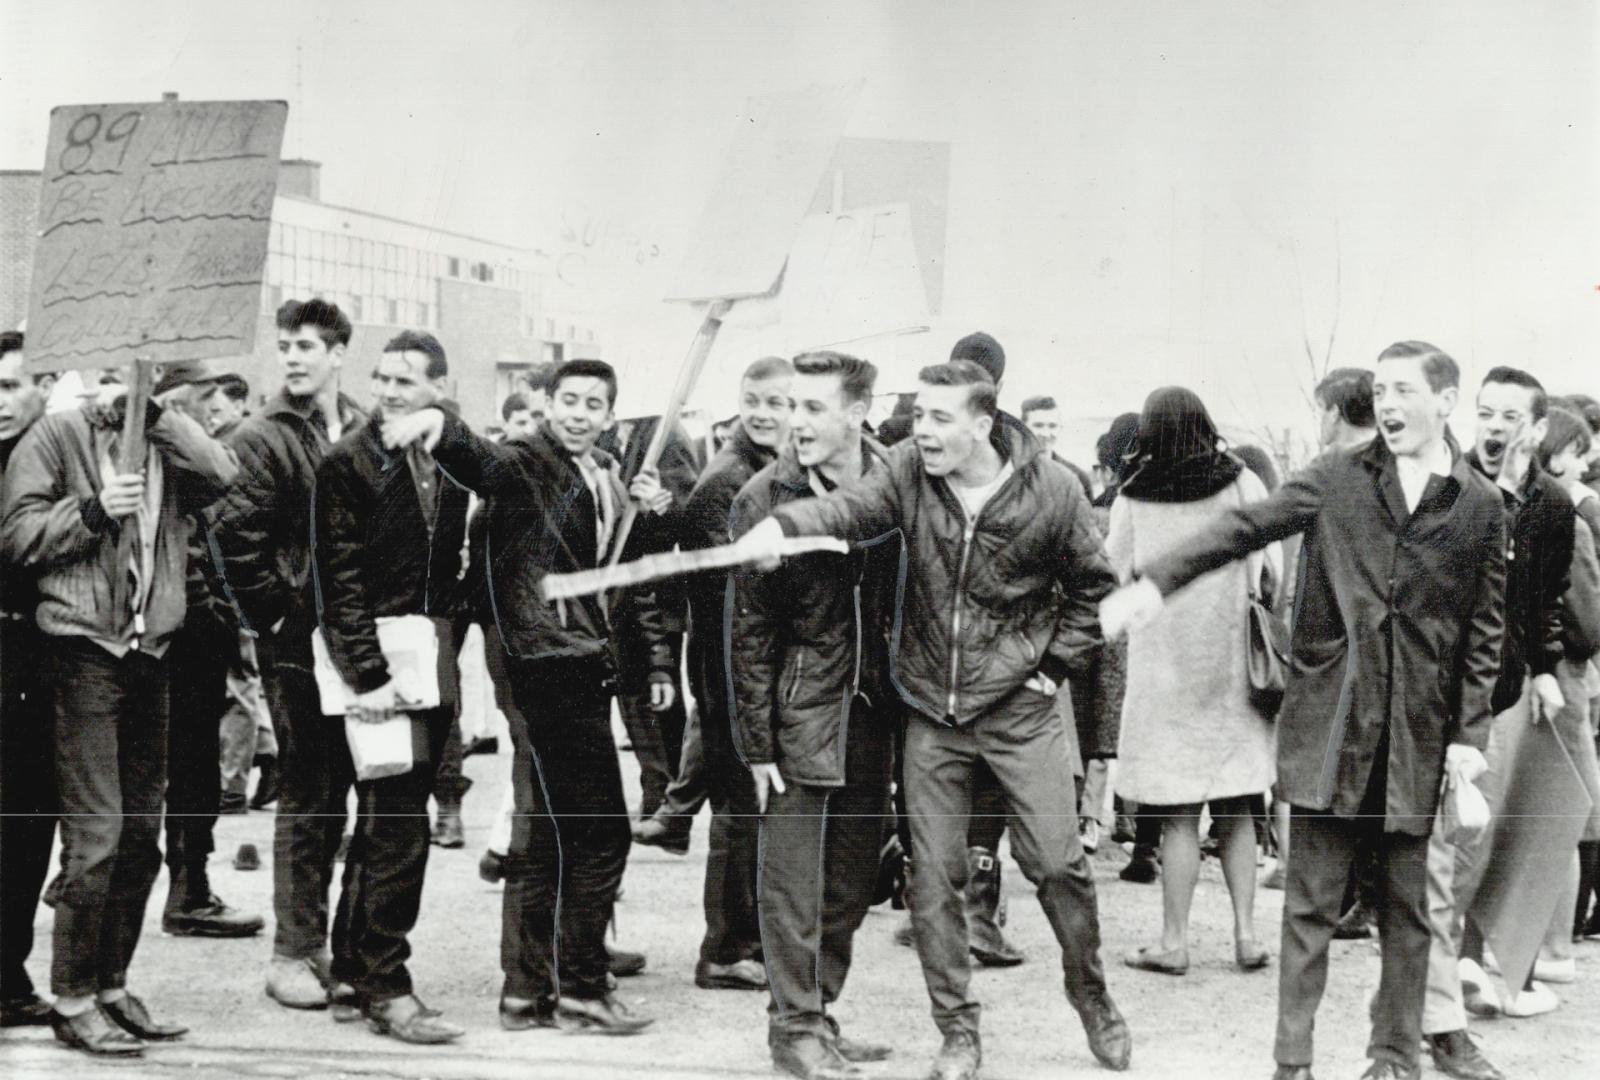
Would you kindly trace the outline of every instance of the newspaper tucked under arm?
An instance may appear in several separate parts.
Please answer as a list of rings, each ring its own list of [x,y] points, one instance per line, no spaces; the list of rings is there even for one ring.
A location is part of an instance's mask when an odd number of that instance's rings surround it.
[[[669,577],[736,566],[749,561],[749,555],[735,543],[701,550],[656,554],[614,566],[565,574],[549,574],[542,579],[541,588],[545,600],[568,599],[637,585]],[[821,551],[845,554],[850,548],[845,541],[829,537],[786,537],[780,544],[778,554],[785,557]]]

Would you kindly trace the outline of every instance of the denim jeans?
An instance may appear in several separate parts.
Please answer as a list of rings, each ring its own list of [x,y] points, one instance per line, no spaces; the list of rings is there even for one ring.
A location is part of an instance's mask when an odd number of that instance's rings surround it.
[[[354,770],[340,717],[323,717],[312,669],[309,628],[291,630],[286,627],[280,634],[257,638],[258,658],[279,738],[279,797],[274,830],[274,876],[275,954],[290,958],[313,958],[325,950],[329,933],[329,895],[336,855],[348,818],[348,796],[354,784]]]
[[[119,659],[86,638],[52,638],[55,715],[55,768],[61,808],[62,855],[60,872],[47,889],[46,899],[55,909],[51,983],[55,995],[77,997],[124,986],[128,967],[138,943],[147,901],[161,866],[160,834],[166,774],[169,673],[168,661],[135,651]]]

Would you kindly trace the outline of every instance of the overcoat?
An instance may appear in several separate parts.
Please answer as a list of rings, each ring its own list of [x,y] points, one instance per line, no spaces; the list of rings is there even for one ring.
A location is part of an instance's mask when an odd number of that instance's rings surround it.
[[[1506,526],[1504,505],[1496,487],[1457,453],[1449,475],[1431,477],[1415,512],[1408,511],[1394,459],[1380,435],[1368,446],[1326,454],[1264,501],[1223,512],[1216,522],[1143,571],[1165,596],[1205,573],[1275,541],[1307,531],[1294,627],[1289,684],[1278,722],[1279,797],[1296,806],[1356,817],[1372,782],[1382,782],[1386,831],[1427,836],[1437,807],[1446,746],[1451,742],[1486,747],[1505,625]]]

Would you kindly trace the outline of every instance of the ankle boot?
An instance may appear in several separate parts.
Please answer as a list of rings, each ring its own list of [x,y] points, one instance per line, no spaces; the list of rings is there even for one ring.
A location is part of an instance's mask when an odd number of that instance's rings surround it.
[[[989,967],[1009,967],[1024,963],[1024,956],[1005,940],[1001,931],[1005,918],[1004,903],[1001,896],[1001,868],[997,858],[988,849],[972,847],[968,850],[969,876],[964,899],[969,948],[973,956],[981,965]]]

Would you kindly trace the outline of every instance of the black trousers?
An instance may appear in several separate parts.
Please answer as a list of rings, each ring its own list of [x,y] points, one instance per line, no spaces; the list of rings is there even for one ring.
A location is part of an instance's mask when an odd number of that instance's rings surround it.
[[[419,917],[431,836],[428,803],[448,734],[455,725],[455,708],[448,706],[412,715],[413,723],[421,728],[419,743],[427,749],[410,771],[396,776],[355,782],[358,810],[332,930],[334,979],[351,984],[364,1004],[378,1003],[412,993],[412,981],[405,962],[410,956],[408,937]],[[329,718],[343,739],[344,720]]]
[[[1372,845],[1382,897],[1378,909],[1382,967],[1377,995],[1373,1002],[1369,1058],[1392,1060],[1410,1069],[1418,1063],[1430,939],[1426,900],[1427,837],[1383,832],[1381,803],[1375,814],[1359,818],[1339,817],[1326,812],[1292,807],[1280,965],[1279,1000],[1275,1055],[1278,1064],[1311,1065],[1315,1016],[1326,985],[1330,945],[1355,860],[1364,845]]]
[[[818,787],[791,781],[784,792],[773,791],[760,830],[758,883],[760,925],[770,988],[769,1040],[775,1042],[801,1034],[828,1035],[827,1008],[838,998],[851,965],[854,934],[871,906],[877,878],[879,853],[888,813],[891,766],[890,725],[896,719],[879,715],[859,697],[853,704],[846,755],[846,783],[840,787]]]
[[[329,940],[329,895],[337,852],[348,817],[347,799],[355,778],[341,717],[323,717],[311,665],[310,628],[286,629],[257,639],[258,658],[279,744],[279,801],[275,819],[273,874],[274,878],[275,954],[291,958],[313,958],[323,951]]]
[[[171,673],[170,720],[168,728],[168,787],[166,795],[166,862],[174,873],[193,867],[203,868],[214,847],[214,831],[220,803],[220,722],[230,706],[226,681],[238,647],[237,629],[192,607],[184,625],[174,637],[168,652]],[[179,899],[203,904],[205,895]]]
[[[641,819],[651,817],[663,803],[668,788],[676,777],[682,754],[687,717],[682,686],[678,682],[683,640],[683,634],[673,634],[668,639],[672,654],[675,696],[673,706],[657,713],[650,708],[650,647],[630,623],[617,628],[619,649],[618,702],[621,715],[641,771],[641,800],[639,815]]]
[[[555,995],[597,1000],[607,994],[608,962],[604,939],[624,872],[631,838],[617,755],[610,727],[610,691],[604,664],[596,661],[508,661],[506,666],[516,710],[508,714],[514,741],[513,776],[516,812],[510,853],[506,861],[502,924],[502,962],[505,995],[543,1001]]]
[[[700,952],[701,961],[714,964],[730,964],[761,955],[760,927],[757,914],[756,875],[760,815],[752,775],[735,748],[725,682],[726,674],[721,647],[707,645],[690,634],[690,669],[700,713],[700,733],[706,791],[713,813],[703,895],[706,929]]]
[[[30,617],[18,619],[0,614],[0,740],[0,894],[0,1000],[27,999],[35,990],[24,965],[33,947],[35,915],[48,873],[56,826],[57,804],[53,759],[53,701],[45,667],[48,655],[45,641]]]
[[[166,767],[169,679],[168,661],[135,651],[119,658],[85,638],[51,638],[55,712],[55,770],[60,799],[63,850],[60,872],[47,888],[46,899],[55,909],[51,983],[55,995],[80,997],[125,986],[127,970],[138,943],[147,901],[161,865],[160,838]]]

